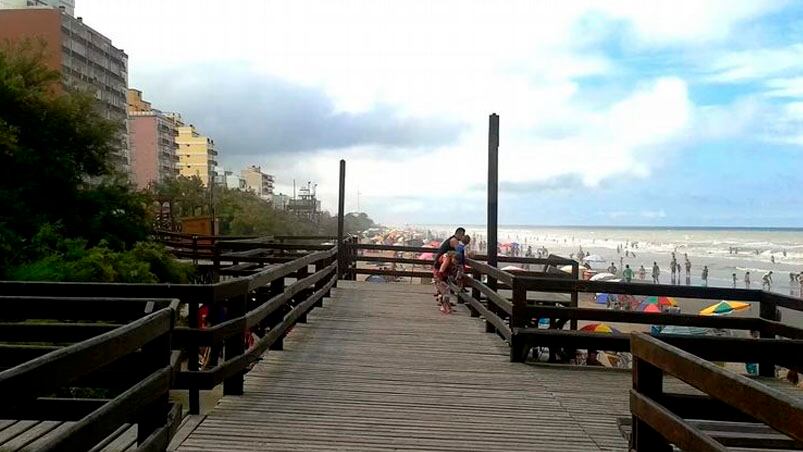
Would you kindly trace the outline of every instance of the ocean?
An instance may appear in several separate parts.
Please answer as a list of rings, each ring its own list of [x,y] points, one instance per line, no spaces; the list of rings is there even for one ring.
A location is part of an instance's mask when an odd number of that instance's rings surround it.
[[[670,280],[669,264],[673,250],[683,267],[685,252],[691,262],[691,285],[702,285],[701,274],[704,265],[709,267],[708,286],[732,287],[732,274],[737,274],[737,287],[744,288],[744,273],[750,271],[752,288],[761,288],[761,278],[768,270],[773,272],[772,291],[799,296],[799,283],[790,284],[789,274],[803,272],[803,229],[739,228],[566,227],[514,226],[499,226],[498,239],[500,243],[517,242],[526,250],[528,245],[536,249],[544,246],[550,253],[568,257],[579,252],[579,248],[604,258],[606,262],[591,262],[593,270],[604,270],[613,262],[620,268],[620,257],[635,270],[644,264],[648,279],[653,262],[657,262],[661,270],[660,283],[668,284]],[[437,237],[445,237],[454,232],[456,225],[418,225],[415,229],[424,231],[429,230]],[[485,226],[464,226],[475,244],[487,239]],[[637,242],[637,248],[629,247],[636,257],[617,254],[617,247]],[[685,285],[685,266],[683,281]]]

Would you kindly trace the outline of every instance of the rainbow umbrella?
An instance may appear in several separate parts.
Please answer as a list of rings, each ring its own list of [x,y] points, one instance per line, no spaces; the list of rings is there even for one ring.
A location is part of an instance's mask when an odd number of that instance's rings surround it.
[[[650,296],[645,298],[641,303],[652,304],[659,306],[677,306],[677,302],[674,298],[670,297],[662,296]]]
[[[652,304],[644,302],[642,302],[637,308],[638,311],[655,313],[659,313],[662,312],[660,307],[656,304]]]
[[[700,314],[709,316],[712,315],[717,315],[728,314],[734,311],[739,310],[750,309],[750,303],[731,301],[727,301],[723,300],[700,311]]]
[[[603,333],[619,333],[619,331],[615,329],[604,323],[592,323],[594,324],[589,324],[582,327],[580,331],[596,332]]]

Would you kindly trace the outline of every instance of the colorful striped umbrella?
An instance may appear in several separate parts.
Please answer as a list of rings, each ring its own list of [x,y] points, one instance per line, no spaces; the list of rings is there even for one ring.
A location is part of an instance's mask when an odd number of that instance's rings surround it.
[[[749,303],[733,301],[726,301],[724,300],[716,304],[710,306],[700,311],[700,315],[717,315],[728,314],[734,311],[739,310],[749,309],[750,305]]]
[[[643,299],[642,303],[650,304],[654,304],[658,306],[677,306],[677,302],[674,298],[670,297],[662,296],[650,296]]]
[[[589,324],[582,327],[580,331],[596,332],[605,333],[619,333],[619,331],[615,329],[604,323],[596,323],[592,324]]]
[[[662,312],[660,307],[656,304],[651,304],[643,302],[638,306],[637,310],[640,311],[645,312],[658,313]]]

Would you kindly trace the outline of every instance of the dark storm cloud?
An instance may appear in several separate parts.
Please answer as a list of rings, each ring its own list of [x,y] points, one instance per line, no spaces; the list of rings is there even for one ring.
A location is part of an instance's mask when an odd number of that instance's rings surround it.
[[[229,155],[265,154],[343,148],[361,145],[376,145],[409,149],[449,144],[456,141],[465,125],[454,121],[426,118],[402,118],[397,109],[387,105],[378,106],[367,112],[354,114],[336,112],[333,101],[321,90],[298,85],[283,79],[255,73],[241,67],[196,66],[167,71],[132,74],[131,86],[142,89],[146,100],[152,101],[156,109],[181,112],[185,120],[213,138],[221,149]]]

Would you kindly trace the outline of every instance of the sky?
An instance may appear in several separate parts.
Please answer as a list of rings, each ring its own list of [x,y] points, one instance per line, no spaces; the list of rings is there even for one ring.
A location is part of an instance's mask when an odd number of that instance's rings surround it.
[[[157,109],[180,112],[184,119],[215,140],[223,167],[236,169],[255,163],[276,176],[279,191],[292,194],[292,184],[316,183],[325,209],[336,210],[338,160],[347,160],[346,210],[361,210],[384,224],[482,224],[485,220],[489,113],[500,114],[499,181],[499,224],[802,227],[803,218],[803,2],[748,0],[596,1],[330,1],[77,0],[76,13],[129,54],[129,86],[140,89]]]

